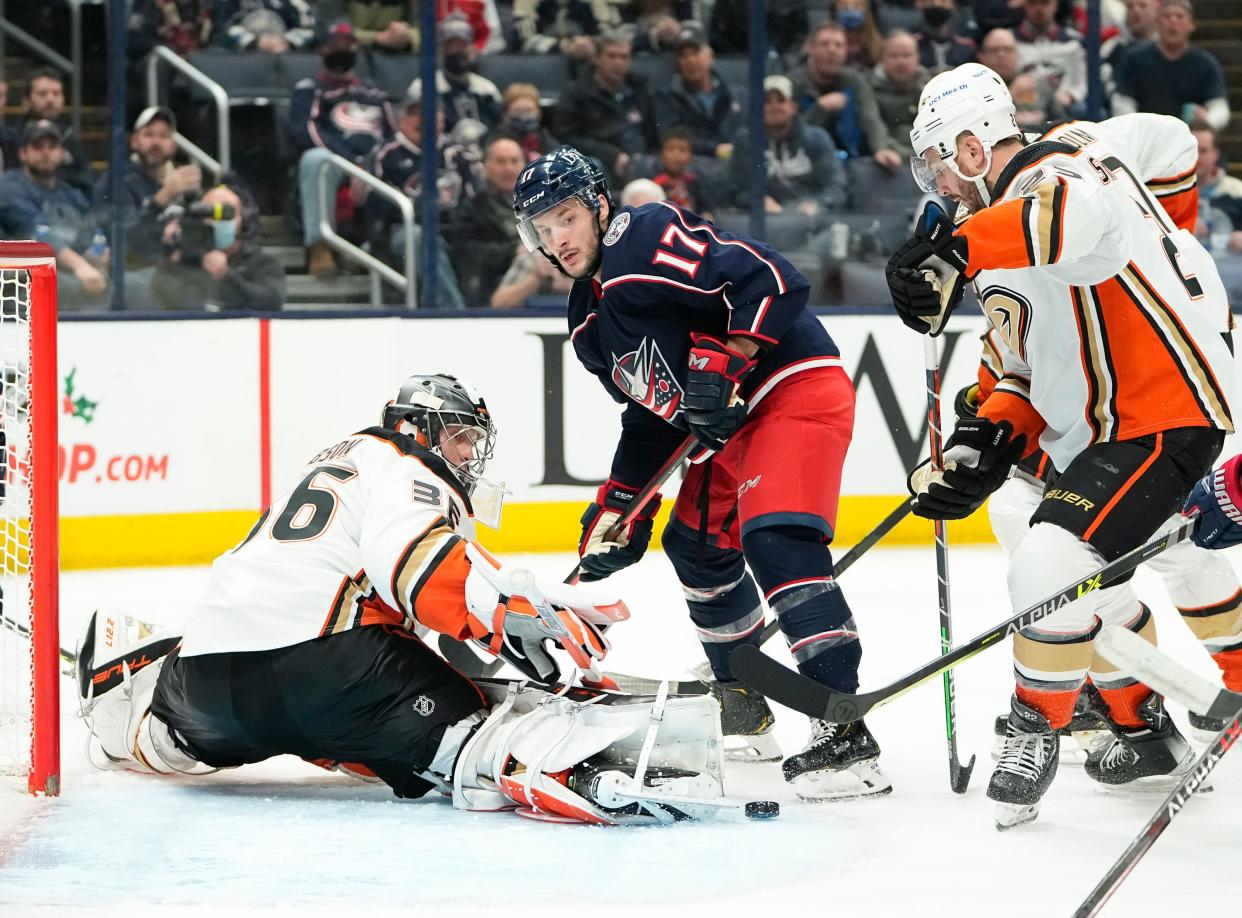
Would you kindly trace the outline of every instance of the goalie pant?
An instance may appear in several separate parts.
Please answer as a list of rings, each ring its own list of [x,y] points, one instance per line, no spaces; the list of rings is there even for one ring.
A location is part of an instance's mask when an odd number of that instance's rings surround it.
[[[152,770],[200,773],[203,765],[220,769],[290,753],[319,764],[339,764],[353,774],[371,772],[387,783],[398,797],[418,797],[435,788],[451,794],[455,808],[497,811],[520,806],[566,820],[603,824],[653,818],[650,812],[568,779],[584,763],[631,763],[627,765],[596,764],[585,773],[613,772],[614,783],[624,790],[634,762],[641,759],[652,721],[652,698],[634,698],[578,688],[557,699],[546,691],[506,682],[473,683],[432,652],[418,637],[398,629],[377,626],[270,651],[181,657],[175,649],[163,660],[150,704],[151,722],[140,725],[139,737],[157,735],[155,743],[130,738],[131,745],[147,752],[138,760]],[[687,815],[702,816],[723,796],[722,748],[717,707],[707,695],[668,699],[661,711],[647,758],[652,769],[678,769],[687,776],[670,786],[681,796],[704,800],[705,811],[678,805]],[[170,740],[176,751],[160,753]]]

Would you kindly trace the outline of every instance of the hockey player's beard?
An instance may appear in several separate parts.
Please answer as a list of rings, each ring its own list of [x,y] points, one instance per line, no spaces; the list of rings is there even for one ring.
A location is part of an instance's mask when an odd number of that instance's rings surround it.
[[[574,281],[589,279],[596,274],[600,267],[602,260],[602,232],[597,235],[590,258],[585,259],[585,266],[575,272],[566,269],[561,262],[560,258],[556,256],[548,256],[559,272]],[[579,256],[583,255],[579,251]]]

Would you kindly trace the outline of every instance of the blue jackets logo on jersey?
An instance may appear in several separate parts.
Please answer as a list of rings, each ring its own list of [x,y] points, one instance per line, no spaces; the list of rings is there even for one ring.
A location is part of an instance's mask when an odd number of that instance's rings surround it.
[[[617,387],[635,401],[663,419],[671,421],[679,411],[684,392],[653,339],[644,338],[637,349],[620,357],[613,354],[612,380]]]
[[[612,222],[603,238],[603,245],[610,246],[616,243],[629,225],[631,217],[629,212],[621,212]]]

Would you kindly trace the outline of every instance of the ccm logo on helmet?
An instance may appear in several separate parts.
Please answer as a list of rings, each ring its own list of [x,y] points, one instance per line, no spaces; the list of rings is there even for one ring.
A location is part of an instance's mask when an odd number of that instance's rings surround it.
[[[545,191],[541,191],[522,202],[521,206],[526,207],[543,197],[546,192]]]

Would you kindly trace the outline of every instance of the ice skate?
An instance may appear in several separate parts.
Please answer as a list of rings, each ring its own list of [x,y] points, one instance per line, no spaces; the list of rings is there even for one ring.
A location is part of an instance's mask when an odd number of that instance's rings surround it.
[[[1015,696],[1012,700],[1003,749],[988,786],[987,796],[998,803],[995,814],[997,829],[1004,830],[1033,821],[1037,817],[1040,801],[1056,774],[1059,754],[1060,736],[1053,730],[1043,715],[1021,703]]]
[[[650,766],[644,774],[641,788],[636,788],[631,774],[633,766],[596,758],[577,764],[568,778],[567,786],[608,813],[617,816],[655,816],[659,822],[704,818],[703,807],[710,807],[712,801],[721,796],[720,782],[710,776],[686,769],[669,766]]]
[[[801,799],[813,802],[833,801],[886,795],[892,791],[891,782],[878,764],[880,748],[863,721],[841,724],[812,718],[811,735],[803,751],[786,759],[783,765],[784,778],[792,784]]]
[[[1078,696],[1071,722],[1057,731],[1062,740],[1058,749],[1061,762],[1082,762],[1094,755],[1098,755],[1111,739],[1108,723],[1107,708],[1093,683],[1087,682]],[[994,741],[991,751],[992,761],[998,761],[1004,749],[1009,719],[1009,715],[997,715],[994,725]],[[1068,743],[1063,740],[1073,737],[1074,743]]]
[[[1087,775],[1097,782],[1107,785],[1124,785],[1148,778],[1180,777],[1194,762],[1194,753],[1166,711],[1161,696],[1154,692],[1138,707],[1138,714],[1145,724],[1140,727],[1124,727],[1113,723],[1113,740],[1099,755],[1089,758],[1084,767]]]
[[[774,717],[765,698],[738,681],[713,681],[707,683],[711,694],[721,706],[721,726],[724,737],[725,759],[729,761],[760,763],[780,761],[784,756],[773,733]]]

